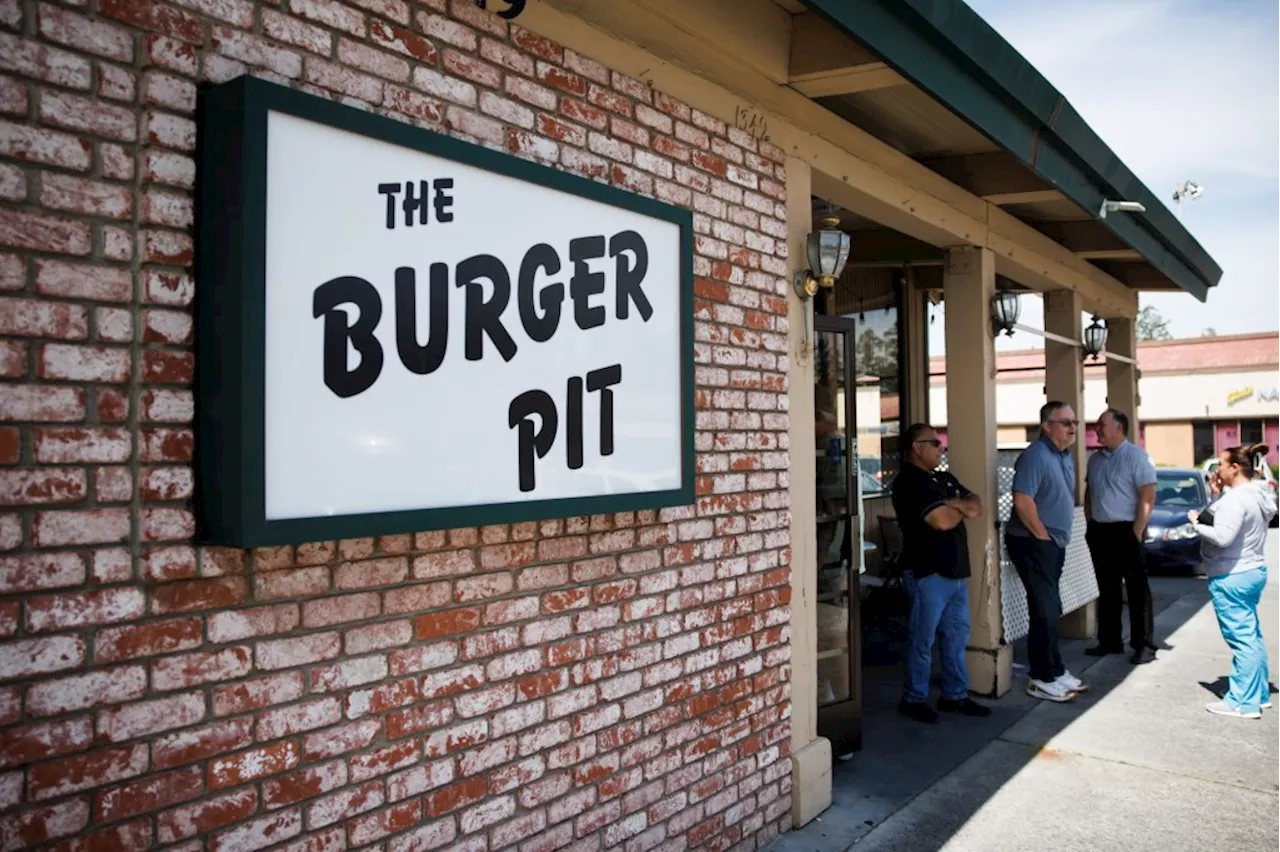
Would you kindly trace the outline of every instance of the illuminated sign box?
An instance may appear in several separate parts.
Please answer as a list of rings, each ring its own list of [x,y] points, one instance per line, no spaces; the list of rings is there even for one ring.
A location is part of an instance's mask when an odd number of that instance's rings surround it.
[[[692,218],[689,211],[478,146],[257,79],[241,78],[211,90],[203,100],[198,275],[197,442],[202,539],[245,547],[644,509],[693,502]]]

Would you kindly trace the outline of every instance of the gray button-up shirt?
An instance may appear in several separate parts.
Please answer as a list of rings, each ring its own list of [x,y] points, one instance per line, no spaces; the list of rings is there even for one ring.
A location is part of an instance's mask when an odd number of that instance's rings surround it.
[[[1140,487],[1156,484],[1156,470],[1148,455],[1141,448],[1126,440],[1113,451],[1100,449],[1090,457],[1087,466],[1091,520],[1103,523],[1131,522],[1136,521]]]
[[[1033,497],[1040,520],[1056,544],[1065,549],[1069,542],[1074,519],[1075,468],[1070,450],[1059,450],[1045,435],[1025,449],[1016,462],[1012,491]],[[1009,535],[1029,537],[1031,533],[1022,522],[1015,509],[1006,528]]]

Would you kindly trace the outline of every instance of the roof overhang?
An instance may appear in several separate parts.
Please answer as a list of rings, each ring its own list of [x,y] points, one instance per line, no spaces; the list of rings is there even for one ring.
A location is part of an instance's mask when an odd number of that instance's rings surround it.
[[[1202,301],[1221,278],[1222,270],[1160,200],[1119,159],[1066,100],[1029,62],[961,0],[801,0],[804,4],[868,50],[877,65],[845,73],[838,83],[865,87],[891,85],[895,74],[911,83],[995,144],[1046,186],[1086,212],[1117,244],[1085,248],[1096,253],[1088,259],[1100,262],[1128,259],[1121,252],[1136,252],[1145,262],[1126,283],[1133,287],[1158,289],[1165,280]],[[1098,215],[1105,199],[1141,202],[1147,212]],[[816,96],[829,91],[836,74],[807,80]]]

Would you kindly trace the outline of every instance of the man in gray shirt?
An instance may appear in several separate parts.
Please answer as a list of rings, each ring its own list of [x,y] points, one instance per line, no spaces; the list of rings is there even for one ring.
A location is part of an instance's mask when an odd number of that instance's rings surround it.
[[[1030,681],[1027,691],[1032,697],[1059,702],[1071,701],[1088,687],[1064,667],[1059,646],[1058,627],[1062,614],[1059,585],[1074,518],[1075,467],[1070,451],[1079,424],[1072,407],[1055,400],[1040,408],[1041,436],[1018,457],[1013,483],[1013,511],[1005,532],[1006,547],[1026,590],[1030,622],[1028,641]]]
[[[1086,539],[1091,553],[1099,590],[1098,621],[1098,645],[1086,651],[1091,657],[1123,652],[1121,620],[1122,584],[1126,587],[1129,601],[1131,664],[1145,664],[1154,660],[1152,607],[1145,562],[1144,534],[1155,502],[1157,477],[1154,465],[1146,453],[1128,440],[1129,420],[1125,414],[1110,408],[1097,420],[1096,431],[1103,446],[1088,460],[1085,501],[1085,513],[1088,523]]]

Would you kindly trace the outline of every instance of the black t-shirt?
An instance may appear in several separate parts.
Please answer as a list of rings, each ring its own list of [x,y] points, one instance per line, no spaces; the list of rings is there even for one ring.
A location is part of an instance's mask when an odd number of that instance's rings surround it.
[[[909,462],[896,477],[892,490],[892,501],[903,537],[904,547],[901,559],[904,569],[913,571],[917,578],[936,573],[946,578],[961,579],[971,576],[965,525],[963,521],[952,530],[944,531],[933,528],[924,520],[928,514],[949,499],[964,497],[970,494],[950,472],[928,472]]]

